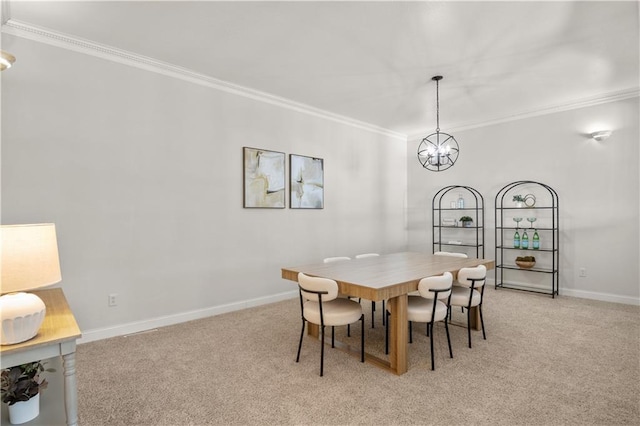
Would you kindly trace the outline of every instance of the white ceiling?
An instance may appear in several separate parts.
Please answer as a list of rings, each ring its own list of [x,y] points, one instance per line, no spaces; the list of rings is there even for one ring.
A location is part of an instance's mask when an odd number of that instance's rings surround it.
[[[569,105],[637,94],[639,85],[639,14],[637,1],[565,2],[453,2],[316,2],[114,1],[104,2],[82,1],[11,1],[5,7],[5,20],[19,21],[177,65],[205,75],[264,92],[412,136],[435,129],[435,84],[430,77],[440,74],[445,77],[440,84],[440,126],[443,131]]]

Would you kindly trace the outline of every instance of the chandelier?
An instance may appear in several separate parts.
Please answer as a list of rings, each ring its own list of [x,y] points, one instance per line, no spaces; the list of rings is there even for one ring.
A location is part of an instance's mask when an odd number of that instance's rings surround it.
[[[436,82],[436,101],[437,119],[436,132],[424,137],[418,147],[418,159],[421,165],[426,169],[432,171],[442,171],[447,169],[454,165],[457,160],[459,152],[459,147],[457,142],[453,136],[440,131],[439,124],[439,81],[444,78],[441,76],[435,76],[431,78]]]

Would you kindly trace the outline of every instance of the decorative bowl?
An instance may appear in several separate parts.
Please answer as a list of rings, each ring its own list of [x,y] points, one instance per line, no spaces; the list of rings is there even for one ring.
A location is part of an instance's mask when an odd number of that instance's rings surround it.
[[[525,269],[529,269],[533,267],[534,266],[536,262],[534,261],[528,261],[516,260],[516,264],[521,268]]]

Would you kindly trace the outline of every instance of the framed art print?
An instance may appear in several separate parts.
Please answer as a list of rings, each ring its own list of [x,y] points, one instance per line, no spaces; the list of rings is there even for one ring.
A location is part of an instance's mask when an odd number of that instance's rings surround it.
[[[245,147],[243,149],[243,185],[244,189],[243,204],[243,208],[285,208],[285,154],[281,152]]]
[[[324,209],[324,180],[323,159],[305,156],[290,154],[290,208],[295,209]]]

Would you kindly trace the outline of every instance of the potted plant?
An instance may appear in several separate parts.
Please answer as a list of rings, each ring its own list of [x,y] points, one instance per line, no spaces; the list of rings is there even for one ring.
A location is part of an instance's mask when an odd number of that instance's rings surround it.
[[[24,423],[33,419],[39,415],[39,392],[47,387],[48,382],[39,375],[44,371],[55,372],[53,368],[45,369],[42,361],[35,361],[1,370],[0,390],[2,402],[9,404],[9,415],[11,424],[19,424]]]
[[[473,219],[469,216],[464,216],[460,218],[461,223],[462,221],[463,227],[471,227],[473,222]]]
[[[513,196],[513,202],[515,202],[517,208],[518,207],[523,207],[524,205],[525,200],[523,196],[518,194]]]

